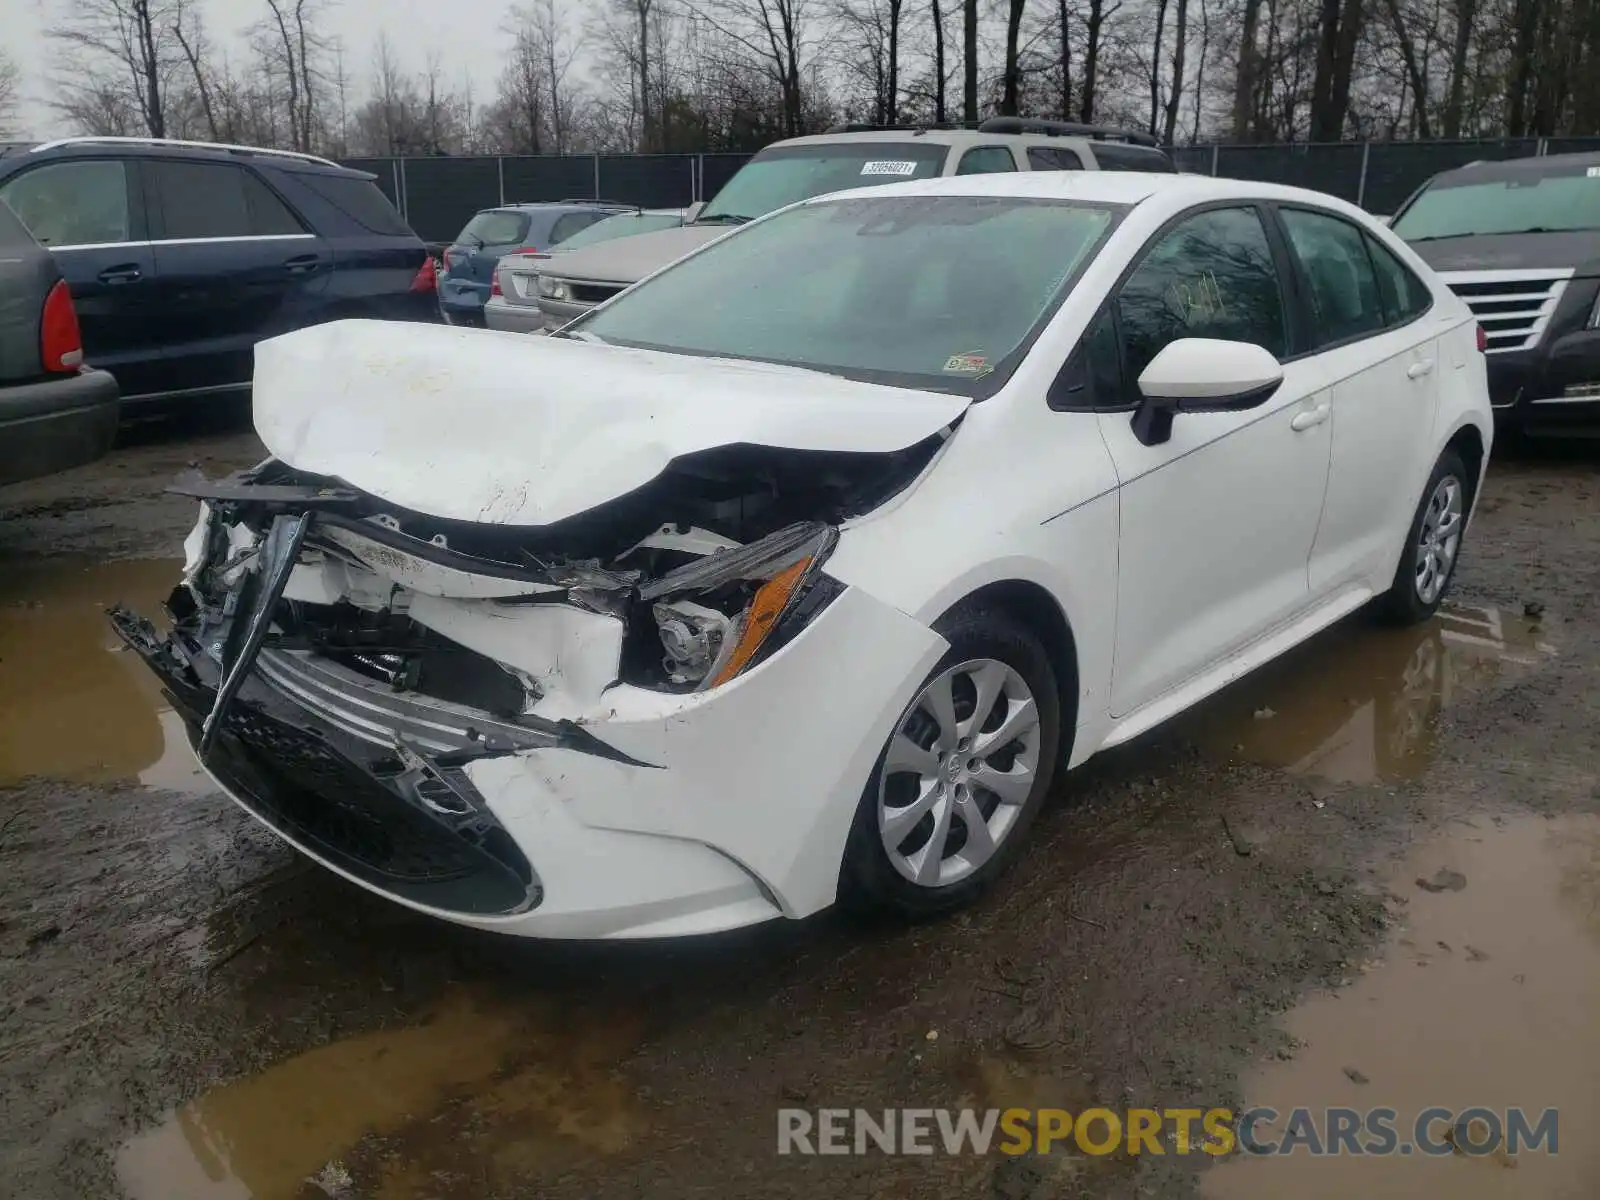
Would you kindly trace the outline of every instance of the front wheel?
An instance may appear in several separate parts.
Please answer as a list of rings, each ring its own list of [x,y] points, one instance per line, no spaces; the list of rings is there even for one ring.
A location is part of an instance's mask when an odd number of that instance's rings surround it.
[[[863,794],[846,846],[840,881],[841,900],[849,906],[918,918],[949,911],[971,902],[1019,854],[1023,836],[1048,790],[1058,757],[1061,710],[1054,671],[1040,639],[1005,614],[974,608],[954,612],[939,628],[951,645],[896,725]]]
[[[1393,624],[1416,624],[1435,614],[1452,579],[1456,567],[1470,503],[1471,487],[1463,461],[1454,449],[1447,449],[1436,463],[1410,527],[1405,548],[1389,591],[1379,598],[1375,611]]]

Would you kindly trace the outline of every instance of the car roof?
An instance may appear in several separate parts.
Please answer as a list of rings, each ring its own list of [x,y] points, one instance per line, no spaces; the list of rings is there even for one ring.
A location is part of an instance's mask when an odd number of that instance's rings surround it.
[[[568,212],[588,210],[596,210],[619,213],[638,211],[636,206],[605,200],[590,200],[581,198],[560,201],[516,202],[487,206],[479,212],[494,212],[498,211],[524,213]]]
[[[803,136],[772,143],[775,147],[860,143],[924,143],[954,147],[1005,145],[1034,146],[1064,145],[1073,147],[1105,145],[1124,146],[1164,156],[1165,151],[1119,138],[1098,138],[1085,135],[1038,132],[985,132],[980,129],[946,129],[926,127],[853,130]]]
[[[936,177],[832,193],[807,203],[836,198],[867,201],[917,195],[1036,198],[1134,206],[1159,194],[1174,207],[1219,200],[1272,200],[1307,203],[1342,212],[1360,212],[1352,205],[1328,194],[1282,185],[1197,175],[1157,172],[1035,171]]]
[[[1474,180],[1491,181],[1533,177],[1591,167],[1600,167],[1600,151],[1556,155],[1532,156],[1499,160],[1481,160],[1440,173],[1430,182],[1442,180]]]
[[[36,144],[10,143],[0,157],[8,165],[41,156],[50,158],[105,157],[109,152],[132,157],[184,158],[199,161],[249,161],[258,166],[269,166],[288,171],[374,180],[375,175],[311,154],[252,146],[142,137],[103,137],[84,136],[58,139]]]

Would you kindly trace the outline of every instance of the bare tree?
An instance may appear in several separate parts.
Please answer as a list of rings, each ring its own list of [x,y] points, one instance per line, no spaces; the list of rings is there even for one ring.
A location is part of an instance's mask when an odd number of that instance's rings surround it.
[[[272,73],[284,81],[291,148],[305,152],[311,152],[317,125],[316,110],[321,81],[320,60],[326,47],[315,31],[314,24],[320,8],[319,0],[264,0],[268,11],[258,28],[264,61]]]
[[[934,42],[933,70],[934,74],[935,121],[943,124],[947,119],[947,77],[944,17],[939,0],[930,0],[930,12]]]
[[[12,137],[20,103],[21,72],[16,62],[4,49],[0,47],[0,137]]]
[[[1169,145],[1175,143],[1177,127],[1184,88],[1185,59],[1188,42],[1188,0],[1172,0],[1175,6],[1174,17],[1174,37],[1169,92],[1166,106],[1164,127],[1161,132],[1164,142]],[[1198,105],[1198,84],[1195,101]]]
[[[166,135],[166,98],[173,74],[183,59],[172,30],[182,26],[187,0],[77,0],[59,23],[47,30],[47,36],[64,50],[61,74],[52,105],[79,124],[86,116],[109,116],[105,101],[115,95],[135,113],[145,132],[154,138]]]
[[[963,0],[963,119],[970,124],[978,120],[978,50],[979,0]]]
[[[1000,111],[1004,115],[1017,115],[1020,90],[1019,46],[1022,18],[1027,0],[1008,0]]]

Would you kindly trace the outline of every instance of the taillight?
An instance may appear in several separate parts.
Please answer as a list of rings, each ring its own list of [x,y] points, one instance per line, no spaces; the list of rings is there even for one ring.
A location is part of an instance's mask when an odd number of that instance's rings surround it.
[[[503,296],[498,270],[496,270],[492,277],[490,293],[491,297]]]
[[[1479,353],[1486,352],[1488,346],[1488,336],[1484,328],[1480,324],[1476,328],[1476,342]]]
[[[414,293],[433,292],[437,287],[437,274],[432,254],[426,255],[411,284],[409,290]]]
[[[540,253],[537,247],[531,246],[526,246],[510,252],[514,254],[522,254],[535,255]]]
[[[64,280],[58,280],[49,292],[44,305],[41,320],[41,355],[45,370],[52,372],[74,372],[83,364],[83,354],[80,330],[70,292]]]

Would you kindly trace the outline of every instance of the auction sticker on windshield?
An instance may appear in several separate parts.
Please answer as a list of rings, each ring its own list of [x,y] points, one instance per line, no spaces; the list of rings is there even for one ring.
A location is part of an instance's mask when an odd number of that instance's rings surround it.
[[[914,161],[888,160],[875,160],[864,162],[860,174],[864,176],[884,175],[909,177],[915,174],[918,164]]]
[[[974,374],[988,373],[987,357],[976,353],[962,353],[950,356],[946,361],[943,369],[947,372]]]

